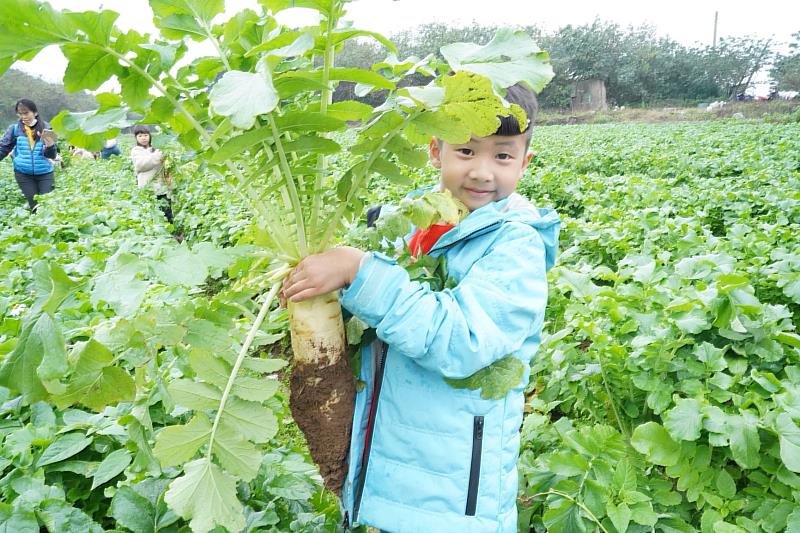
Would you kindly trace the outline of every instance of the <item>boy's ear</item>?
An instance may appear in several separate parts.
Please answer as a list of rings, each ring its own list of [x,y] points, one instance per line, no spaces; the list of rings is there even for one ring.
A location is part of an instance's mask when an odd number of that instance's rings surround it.
[[[441,168],[441,153],[440,140],[433,136],[429,144],[429,160],[435,168]]]
[[[528,150],[524,158],[523,170],[527,169],[527,168],[532,160],[533,154],[532,150]]]

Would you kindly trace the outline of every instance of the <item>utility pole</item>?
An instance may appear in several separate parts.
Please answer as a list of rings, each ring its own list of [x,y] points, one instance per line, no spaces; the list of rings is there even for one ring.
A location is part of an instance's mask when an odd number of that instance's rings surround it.
[[[716,48],[717,38],[718,16],[718,11],[715,11],[714,23],[713,34],[712,48]]]

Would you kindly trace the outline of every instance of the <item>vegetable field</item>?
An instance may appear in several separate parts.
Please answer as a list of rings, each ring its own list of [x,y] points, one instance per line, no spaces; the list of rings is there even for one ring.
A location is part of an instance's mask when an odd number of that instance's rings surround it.
[[[537,169],[525,187],[530,196],[556,206],[566,221],[559,266],[553,271],[547,338],[534,366],[520,462],[522,526],[551,531],[717,531],[800,531],[800,364],[800,180],[800,144],[797,127],[723,121],[707,125],[613,126],[589,128],[544,128],[535,137]]]
[[[209,354],[230,354],[243,342],[257,310],[251,308],[252,291],[236,283],[247,264],[237,263],[246,251],[233,247],[222,249],[207,241],[178,246],[151,196],[137,192],[128,160],[118,158],[107,162],[76,161],[58,177],[58,192],[41,198],[41,211],[30,216],[7,178],[3,182],[0,276],[1,411],[0,486],[0,522],[10,531],[104,531],[188,531],[188,527],[163,500],[176,463],[194,454],[193,443],[173,440],[170,428],[187,421],[187,407],[218,398],[220,381],[231,363]],[[338,511],[334,497],[321,491],[321,480],[293,426],[287,425],[286,393],[276,373],[287,363],[270,355],[280,347],[286,325],[285,311],[273,310],[251,341],[255,357],[247,357],[237,399],[232,408],[243,430],[265,444],[257,449],[235,448],[237,462],[252,472],[249,483],[232,490],[246,504],[239,509],[247,530],[314,530],[327,525],[334,531]],[[3,164],[3,174],[10,175],[10,165]],[[205,377],[202,385],[190,378]]]
[[[799,531],[800,520],[800,335],[800,127],[726,121],[707,124],[545,127],[534,133],[535,161],[521,191],[541,205],[556,206],[564,221],[560,262],[553,272],[544,345],[533,366],[520,457],[520,531]],[[29,216],[4,164],[0,184],[0,358],[0,523],[10,531],[190,531],[224,530],[224,519],[244,531],[335,531],[341,528],[336,497],[326,491],[289,412],[284,369],[288,355],[286,311],[271,309],[254,335],[247,335],[259,311],[252,285],[243,282],[254,258],[251,220],[220,177],[185,164],[176,195],[176,224],[187,240],[178,245],[152,199],[136,191],[128,161],[74,162],[58,176],[58,191],[42,198],[41,212]],[[204,494],[205,477],[190,467],[207,440],[210,421],[203,412],[216,406],[238,352],[249,339],[251,349],[229,405],[233,427],[221,430],[216,447],[226,471],[239,468],[224,501]],[[379,179],[367,203],[398,201],[404,188]],[[234,434],[243,433],[255,442],[245,447]],[[433,175],[422,171],[416,185],[429,183]],[[186,475],[199,476],[191,484],[179,485]]]

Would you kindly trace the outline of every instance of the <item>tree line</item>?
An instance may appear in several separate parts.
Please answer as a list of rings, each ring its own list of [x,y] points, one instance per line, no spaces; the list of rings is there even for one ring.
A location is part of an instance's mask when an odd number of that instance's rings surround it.
[[[776,84],[777,88],[781,90],[800,91],[800,32],[792,34],[793,39],[789,46],[789,53],[777,56],[773,64],[771,71],[771,75]]]
[[[17,121],[14,106],[19,99],[26,98],[35,102],[41,116],[48,121],[64,109],[77,112],[95,109],[99,106],[92,95],[84,91],[71,94],[66,92],[63,85],[59,83],[50,83],[41,79],[18,70],[10,69],[0,79],[0,128],[4,128],[10,124]]]
[[[551,33],[535,26],[519,27],[535,38],[541,48],[549,52],[556,75],[554,79],[540,94],[540,103],[547,108],[569,108],[574,81],[601,78],[605,83],[609,103],[619,105],[650,105],[670,102],[683,103],[734,98],[745,91],[759,70],[773,65],[773,84],[776,89],[800,90],[800,55],[796,42],[788,55],[776,54],[778,43],[769,38],[749,37],[730,37],[721,39],[714,45],[685,46],[667,37],[659,36],[653,26],[623,27],[618,24],[597,19],[591,23],[582,25],[567,25]],[[453,27],[439,23],[430,23],[392,35],[401,59],[411,56],[423,57],[437,53],[442,46],[455,42],[471,42],[483,44],[491,39],[498,27],[475,23],[465,27]],[[337,65],[369,68],[386,57],[387,51],[372,41],[348,42],[337,58]],[[356,88],[343,84],[339,89],[341,96]],[[379,100],[379,93],[364,98]],[[417,81],[424,82],[424,77],[420,75]],[[794,37],[800,41],[800,32]]]
[[[648,105],[674,103],[686,103],[731,98],[743,93],[759,70],[770,66],[770,78],[775,90],[800,90],[800,31],[794,34],[787,53],[776,53],[778,43],[768,38],[742,37],[721,38],[715,46],[685,46],[667,37],[659,36],[653,26],[626,27],[598,19],[589,24],[565,26],[552,33],[532,25],[519,27],[535,38],[541,48],[549,52],[556,76],[539,96],[543,108],[569,109],[574,81],[601,78],[605,83],[609,103],[619,105]],[[43,117],[48,120],[63,109],[85,111],[98,107],[93,97],[87,92],[67,94],[61,84],[50,83],[17,70],[9,70],[0,80],[0,125],[15,122],[14,103],[21,98],[28,98],[36,102]],[[429,23],[392,35],[401,59],[437,54],[442,46],[456,42],[487,43],[499,28],[476,23],[462,28],[439,23]],[[337,56],[337,65],[369,69],[386,58],[388,51],[371,41],[349,40]],[[353,98],[356,92],[355,83],[341,83],[334,96],[335,100]],[[382,92],[373,92],[362,98],[375,106],[382,100]],[[404,83],[425,84],[429,79],[418,73]]]

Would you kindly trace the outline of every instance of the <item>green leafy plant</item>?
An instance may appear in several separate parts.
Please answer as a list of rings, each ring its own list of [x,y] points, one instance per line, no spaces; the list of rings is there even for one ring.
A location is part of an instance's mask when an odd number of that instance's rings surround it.
[[[249,239],[259,250],[247,283],[261,292],[260,308],[235,358],[227,359],[210,354],[189,364],[195,376],[167,389],[177,404],[195,413],[188,424],[162,430],[157,451],[161,460],[183,468],[183,475],[172,482],[164,500],[197,531],[207,531],[218,525],[240,530],[245,520],[235,490],[237,480],[253,479],[254,470],[236,459],[241,455],[254,458],[254,445],[267,441],[276,429],[262,403],[269,396],[247,397],[245,382],[253,377],[239,371],[259,372],[247,354],[287,272],[304,257],[334,245],[346,223],[362,212],[365,186],[376,172],[392,180],[407,181],[405,168],[423,166],[426,154],[414,146],[434,134],[452,143],[495,133],[499,115],[513,113],[524,123],[520,107],[503,103],[504,88],[521,81],[539,91],[553,75],[546,55],[524,33],[502,30],[487,45],[453,44],[441,50],[448,62],[440,64],[431,59],[381,64],[374,70],[335,67],[335,53],[348,38],[371,37],[395,52],[393,45],[382,36],[343,25],[345,0],[261,0],[262,13],[247,10],[215,24],[225,5],[221,0],[201,3],[150,0],[159,37],[117,30],[115,12],[62,12],[32,0],[13,0],[2,8],[4,26],[9,28],[0,41],[0,66],[5,70],[14,60],[32,57],[45,46],[58,44],[69,62],[64,80],[66,90],[95,89],[114,76],[121,86],[120,94],[98,94],[99,110],[84,114],[61,114],[53,120],[54,127],[72,143],[96,149],[105,136],[116,136],[129,111],[144,113],[144,122],[166,124],[185,148],[196,153],[208,170],[221,174],[253,214],[253,233]],[[338,491],[343,479],[354,388],[345,353],[344,330],[336,293],[289,307],[294,359],[291,396],[293,417],[304,432],[327,486]],[[389,91],[384,104],[375,108],[353,101],[331,103],[332,88],[340,81],[357,82],[359,94],[378,89]],[[321,18],[320,25],[294,30],[281,27],[272,15],[291,6],[315,9]],[[189,39],[210,42],[219,54],[179,66]],[[399,81],[415,71],[436,77],[428,86],[399,88]],[[329,134],[346,129],[348,123],[360,123],[350,145],[337,143]],[[108,277],[130,276],[129,258],[120,255]],[[342,158],[343,167],[330,166],[332,156]],[[317,414],[322,404],[331,407],[322,418]]]
[[[767,125],[708,125],[610,126],[591,131],[583,127],[540,130],[535,140],[539,166],[524,186],[533,196],[548,197],[567,214],[561,264],[551,272],[550,316],[539,355],[533,365],[527,416],[523,425],[521,528],[552,531],[582,531],[597,528],[606,531],[784,531],[798,527],[797,411],[794,402],[798,373],[798,307],[792,290],[800,208],[790,156],[799,150],[796,141],[784,142],[788,133]]]
[[[188,526],[163,500],[172,480],[181,473],[173,466],[162,466],[152,451],[165,428],[184,426],[192,420],[191,412],[176,404],[171,394],[195,376],[192,365],[212,353],[234,359],[256,313],[252,290],[235,287],[243,265],[253,260],[243,247],[223,250],[208,243],[176,244],[151,197],[137,191],[133,174],[124,160],[77,162],[58,175],[58,192],[41,197],[39,212],[31,217],[18,190],[8,190],[9,215],[0,223],[3,275],[0,279],[0,449],[2,524],[16,531],[78,532],[125,528],[135,532],[184,529]],[[249,483],[239,482],[236,493],[248,528],[264,526],[286,531],[294,521],[306,527],[333,527],[339,512],[296,438],[292,441],[285,405],[285,387],[274,374],[261,378],[254,393],[251,379],[241,379],[233,392],[252,402],[272,394],[259,408],[278,422],[280,432],[268,443],[258,444],[257,474]],[[255,351],[242,378],[287,364],[269,357],[267,346],[282,339],[286,313],[271,311],[252,341]],[[265,458],[268,451],[286,460],[296,474],[273,482]],[[197,373],[213,384],[222,360]],[[50,377],[53,368],[65,369],[57,378]],[[42,397],[31,402],[31,393]]]

